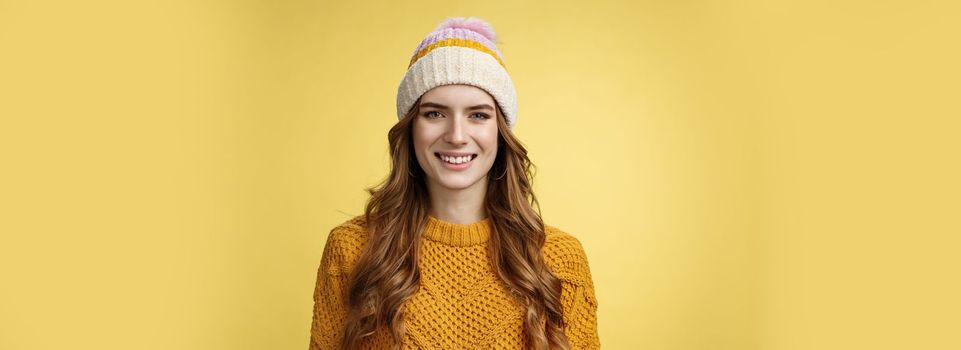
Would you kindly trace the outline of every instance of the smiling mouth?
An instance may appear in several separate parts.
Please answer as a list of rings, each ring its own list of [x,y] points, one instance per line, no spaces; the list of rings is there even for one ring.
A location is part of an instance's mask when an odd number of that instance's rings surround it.
[[[451,156],[443,155],[439,153],[434,153],[434,155],[445,163],[453,165],[458,165],[468,163],[476,158],[478,154],[472,154],[465,156],[455,157]]]

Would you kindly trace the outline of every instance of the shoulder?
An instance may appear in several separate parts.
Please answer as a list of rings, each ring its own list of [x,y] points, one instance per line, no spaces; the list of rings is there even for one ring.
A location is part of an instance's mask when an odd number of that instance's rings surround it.
[[[542,253],[546,263],[558,278],[570,283],[579,284],[587,284],[591,283],[591,278],[587,255],[580,241],[573,235],[556,227],[545,224],[545,230],[546,238]]]
[[[361,240],[366,239],[367,229],[366,221],[364,215],[357,215],[339,224],[333,228],[328,236],[328,242],[331,240]]]
[[[325,268],[332,274],[337,274],[349,272],[358,258],[367,239],[366,223],[363,215],[359,215],[347,220],[334,227],[329,233],[327,237],[323,255],[323,263]]]

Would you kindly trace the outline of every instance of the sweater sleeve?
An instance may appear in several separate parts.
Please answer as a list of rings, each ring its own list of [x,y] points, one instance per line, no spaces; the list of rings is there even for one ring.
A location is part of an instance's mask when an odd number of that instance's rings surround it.
[[[600,344],[597,329],[597,321],[596,317],[597,307],[597,303],[592,285],[581,285],[567,282],[563,282],[561,300],[564,308],[565,334],[569,340],[573,349],[600,349]]]
[[[586,254],[580,242],[575,237],[553,228],[548,228],[548,242],[545,247],[545,255],[546,261],[556,275],[560,278],[562,283],[561,300],[565,325],[565,333],[573,349],[600,349],[600,344],[597,326],[597,310],[598,304],[595,294],[594,287]]]
[[[314,303],[309,350],[318,350],[339,349],[344,326],[347,314],[347,294],[349,269],[357,255],[360,248],[357,238],[357,228],[349,225],[340,225],[332,230],[328,236],[319,265],[313,297]]]

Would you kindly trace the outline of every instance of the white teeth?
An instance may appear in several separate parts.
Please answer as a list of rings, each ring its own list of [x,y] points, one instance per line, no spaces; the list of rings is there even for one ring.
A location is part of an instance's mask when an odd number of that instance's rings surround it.
[[[456,157],[452,157],[444,155],[440,155],[441,159],[446,162],[448,163],[455,164],[460,164],[468,162],[473,158],[470,156]]]

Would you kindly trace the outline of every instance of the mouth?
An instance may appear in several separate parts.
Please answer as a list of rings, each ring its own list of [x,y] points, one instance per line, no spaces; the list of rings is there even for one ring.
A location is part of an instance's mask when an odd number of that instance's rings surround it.
[[[443,163],[446,168],[453,170],[460,170],[468,168],[472,163],[473,160],[477,158],[478,154],[468,153],[449,153],[445,152],[443,153],[435,152],[434,155]]]

